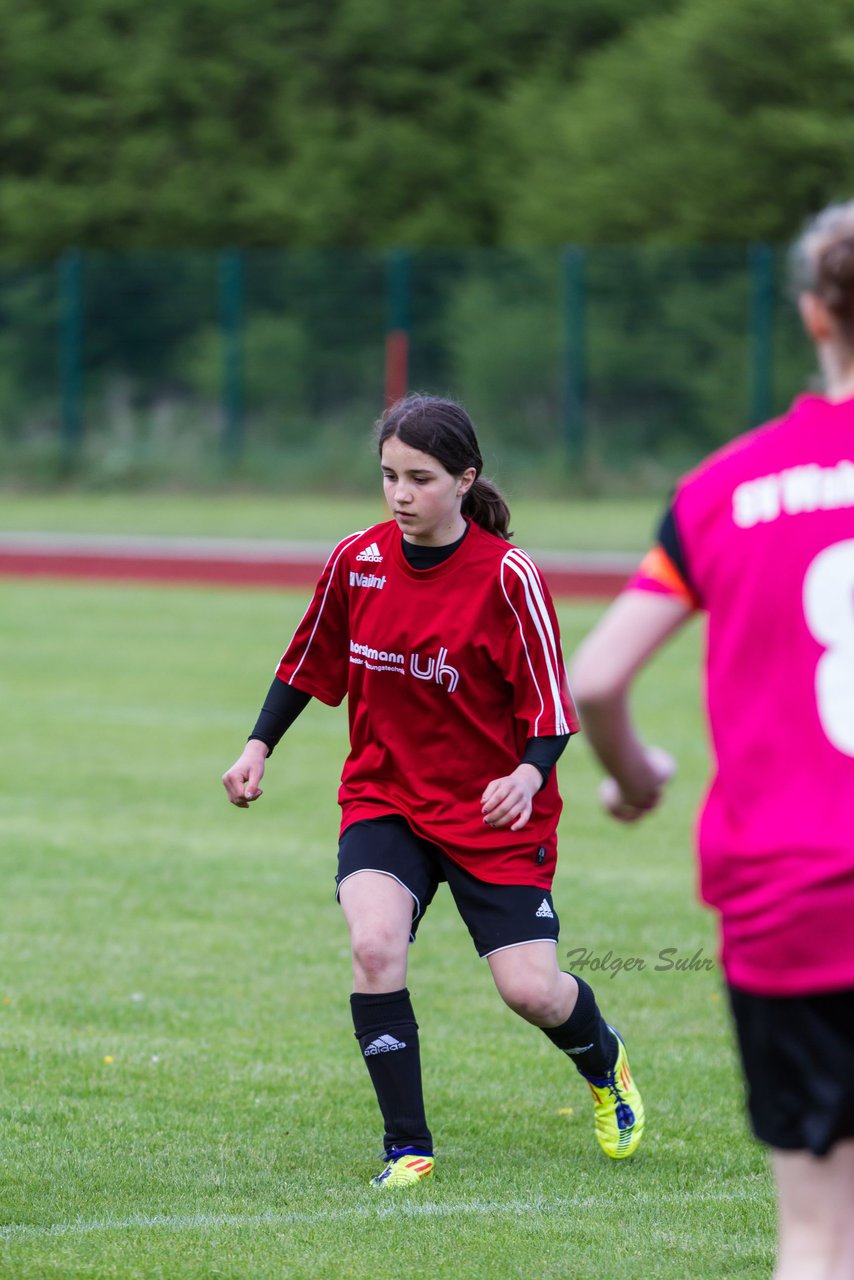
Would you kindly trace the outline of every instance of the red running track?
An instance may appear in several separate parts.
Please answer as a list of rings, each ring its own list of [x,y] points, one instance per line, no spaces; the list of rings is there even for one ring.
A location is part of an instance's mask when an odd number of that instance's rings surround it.
[[[213,539],[119,538],[33,534],[0,534],[0,577],[96,580],[121,582],[170,583],[276,589],[311,587],[315,583],[331,548],[325,545]],[[610,599],[620,590],[638,562],[639,556],[594,554],[559,555],[553,552],[532,553],[544,574],[555,597]]]

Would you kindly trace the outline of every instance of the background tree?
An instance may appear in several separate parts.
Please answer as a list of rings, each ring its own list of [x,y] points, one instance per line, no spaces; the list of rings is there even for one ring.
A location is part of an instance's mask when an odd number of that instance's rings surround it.
[[[620,38],[636,19],[633,0],[514,0],[433,0],[326,0],[75,0],[29,0],[25,6],[1,0],[0,147],[4,160],[0,199],[0,241],[7,256],[45,257],[71,244],[86,248],[207,247],[225,245],[495,244],[504,223],[503,188],[489,176],[509,148],[495,122],[529,79],[571,87],[590,53]],[[646,13],[668,10],[668,0],[647,0]]]
[[[505,140],[503,155],[493,146],[492,181],[495,201],[504,211],[498,238],[506,243],[633,242],[705,243],[788,238],[802,219],[833,197],[849,197],[854,186],[854,1],[826,0],[818,7],[797,0],[741,0],[732,6],[712,0],[686,0],[671,12],[639,20],[587,59],[576,84],[563,84],[552,74],[522,80],[493,121],[495,135]]]

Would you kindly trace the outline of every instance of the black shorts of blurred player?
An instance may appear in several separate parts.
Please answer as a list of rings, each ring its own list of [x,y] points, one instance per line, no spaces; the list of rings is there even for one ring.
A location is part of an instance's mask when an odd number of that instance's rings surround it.
[[[447,881],[459,913],[467,927],[480,957],[484,958],[501,950],[531,942],[559,940],[559,920],[549,891],[533,886],[489,883],[479,880],[457,864],[436,845],[418,836],[402,817],[388,816],[354,823],[344,831],[339,844],[337,890],[348,877],[365,870],[388,874],[404,886],[413,898],[412,940],[440,884]],[[537,850],[532,848],[532,862],[536,860]]]
[[[765,1144],[780,1151],[807,1151],[818,1157],[826,1156],[837,1143],[854,1137],[854,990],[796,996],[770,997],[750,994],[730,986],[729,994],[747,1085],[747,1106],[754,1133]]]

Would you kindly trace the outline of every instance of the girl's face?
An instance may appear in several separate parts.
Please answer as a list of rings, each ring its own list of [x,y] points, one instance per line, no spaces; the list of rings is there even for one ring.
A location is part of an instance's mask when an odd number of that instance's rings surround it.
[[[395,436],[387,439],[382,446],[381,460],[385,498],[391,512],[407,541],[417,544],[438,546],[447,545],[463,535],[465,525],[460,509],[463,498],[475,479],[475,468],[469,468],[459,476],[452,476],[436,458],[411,447]]]

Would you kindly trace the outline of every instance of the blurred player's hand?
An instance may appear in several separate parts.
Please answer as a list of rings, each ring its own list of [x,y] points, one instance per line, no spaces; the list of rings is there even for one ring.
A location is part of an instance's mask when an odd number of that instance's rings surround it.
[[[665,785],[676,773],[676,762],[670,754],[659,747],[652,746],[644,749],[643,768],[638,772],[646,775],[630,787],[621,784],[613,777],[605,778],[599,785],[599,800],[604,810],[619,821],[630,823],[636,821],[657,807],[663,796]]]
[[[268,751],[266,745],[258,740],[252,739],[246,745],[240,757],[223,776],[222,780],[230,802],[237,807],[246,808],[263,794],[259,784],[265,772],[265,762]]]
[[[525,826],[531,816],[533,796],[543,784],[543,777],[535,766],[523,762],[511,775],[493,780],[488,784],[482,796],[482,813],[484,822],[496,828],[510,825],[511,830],[516,831]]]

